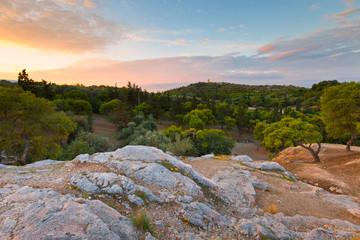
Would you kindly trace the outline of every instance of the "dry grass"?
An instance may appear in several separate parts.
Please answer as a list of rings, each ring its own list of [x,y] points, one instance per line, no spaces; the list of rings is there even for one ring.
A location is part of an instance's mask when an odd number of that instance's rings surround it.
[[[263,208],[263,211],[273,214],[275,214],[279,212],[279,205],[276,203],[272,202],[270,203],[266,203]]]
[[[132,220],[135,226],[138,230],[146,232],[150,232],[153,236],[154,234],[153,227],[151,223],[150,224],[150,220],[146,213],[139,213],[132,217]]]

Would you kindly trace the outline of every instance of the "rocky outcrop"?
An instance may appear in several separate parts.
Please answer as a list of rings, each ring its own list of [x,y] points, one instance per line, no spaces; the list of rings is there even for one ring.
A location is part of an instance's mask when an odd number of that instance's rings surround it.
[[[257,192],[262,191],[271,191],[274,186],[267,183],[262,176],[278,177],[276,181],[290,181],[289,173],[278,164],[270,162],[254,162],[248,156],[233,156],[229,161],[232,165],[219,170],[211,179],[204,177],[180,159],[165,153],[156,148],[143,146],[128,146],[113,152],[99,153],[93,155],[83,154],[76,157],[72,162],[62,166],[55,162],[44,162],[39,165],[47,169],[1,169],[0,171],[13,171],[15,184],[4,184],[0,181],[0,206],[0,239],[213,239],[347,239],[360,232],[360,226],[346,221],[302,216],[286,216],[282,213],[270,214],[265,212],[257,206]],[[355,217],[359,217],[359,205],[349,197],[331,194],[319,188],[314,187],[313,193],[319,199],[342,207]],[[46,188],[22,186],[18,180],[20,176],[25,184],[31,178],[42,181],[38,174],[50,176],[55,168],[64,175],[55,176],[60,180],[48,182],[52,186],[57,183],[66,184],[66,189],[69,194],[62,194],[52,189]],[[151,218],[155,234],[138,232],[130,218],[139,212],[146,212]],[[206,156],[207,161],[211,158]]]
[[[127,218],[121,215],[115,210],[98,200],[80,200],[68,195],[63,195],[48,189],[36,189],[26,186],[21,188],[17,187],[7,186],[6,189],[10,190],[5,197],[1,199],[0,226],[0,239],[102,239],[137,239],[137,233],[131,221]]]

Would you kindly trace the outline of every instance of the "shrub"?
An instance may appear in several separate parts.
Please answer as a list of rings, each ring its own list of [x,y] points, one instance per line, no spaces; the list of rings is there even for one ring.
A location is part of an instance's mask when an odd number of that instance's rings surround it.
[[[161,134],[156,131],[151,131],[145,130],[145,134],[141,131],[145,129],[139,129],[131,138],[132,140],[128,143],[131,145],[139,145],[152,146],[160,149],[164,151],[166,151],[167,147],[170,142],[170,140],[162,134]]]
[[[183,130],[181,126],[178,127],[174,125],[173,125],[168,128],[163,130],[163,134],[167,137],[171,138],[171,140],[175,140],[175,135],[177,134],[181,134],[181,133]]]
[[[230,155],[235,143],[231,140],[226,137],[224,131],[216,129],[206,129],[204,130],[200,130],[196,133],[197,147],[200,153],[201,154],[205,154],[212,153],[216,155],[222,155],[220,154]]]
[[[132,220],[135,226],[138,230],[143,231],[149,232],[153,235],[154,234],[153,229],[153,227],[151,223],[150,224],[150,220],[146,214],[147,213],[141,213],[143,214],[138,213],[136,216],[132,217]]]
[[[98,152],[103,152],[107,151],[110,147],[111,146],[107,138],[97,136],[95,133],[93,133],[81,131],[75,138],[75,140],[70,143],[67,148],[63,153],[61,159],[66,159],[66,160],[75,158],[77,155],[87,153],[91,155],[92,154]]]
[[[177,156],[194,156],[198,155],[198,152],[193,143],[191,139],[189,138],[182,139],[180,135],[181,134],[176,134],[175,137],[175,141],[168,144],[167,150]]]

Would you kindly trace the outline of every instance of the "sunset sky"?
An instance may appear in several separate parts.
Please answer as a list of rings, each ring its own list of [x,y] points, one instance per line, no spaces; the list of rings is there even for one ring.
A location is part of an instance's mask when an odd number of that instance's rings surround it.
[[[324,80],[360,81],[360,1],[352,0],[225,0],[85,0],[0,0],[0,79],[16,80],[18,72],[26,68],[31,78],[37,81],[43,79],[60,84],[109,85],[124,86],[129,80],[150,91],[160,91],[201,81],[228,82],[246,84],[283,84],[309,87],[314,83]]]

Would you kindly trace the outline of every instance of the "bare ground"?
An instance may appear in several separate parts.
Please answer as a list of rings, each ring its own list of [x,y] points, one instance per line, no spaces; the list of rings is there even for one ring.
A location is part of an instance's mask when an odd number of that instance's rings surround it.
[[[274,161],[278,162],[288,170],[297,176],[300,180],[312,184],[316,184],[325,189],[334,192],[329,188],[336,189],[340,189],[344,194],[360,198],[360,174],[359,176],[360,168],[360,147],[353,147],[351,152],[346,151],[345,145],[333,144],[322,144],[322,150],[319,155],[321,160],[321,163],[316,163],[308,152],[300,147],[287,149],[280,154]]]
[[[286,215],[291,216],[297,215],[312,216],[320,218],[337,219],[346,220],[356,224],[360,224],[360,219],[355,217],[347,212],[346,210],[338,205],[333,204],[323,200],[319,196],[320,192],[318,187],[313,186],[310,184],[299,181],[295,182],[290,181],[283,178],[276,177],[272,174],[268,174],[267,172],[250,169],[246,169],[251,172],[251,174],[264,181],[270,185],[270,191],[260,190],[256,189],[256,204],[263,209],[267,206],[273,204],[278,207],[280,212],[282,212]],[[243,165],[240,167],[230,160],[210,159],[194,161],[185,161],[192,165],[195,170],[207,177],[211,178],[219,171],[234,168],[244,169]]]
[[[107,120],[105,116],[98,114],[94,114],[93,117],[93,124],[92,129],[93,127],[93,132],[97,134],[98,136],[103,137],[107,137],[112,147],[112,149],[115,149],[119,144],[119,142],[116,137],[116,130],[117,130],[115,126]]]

